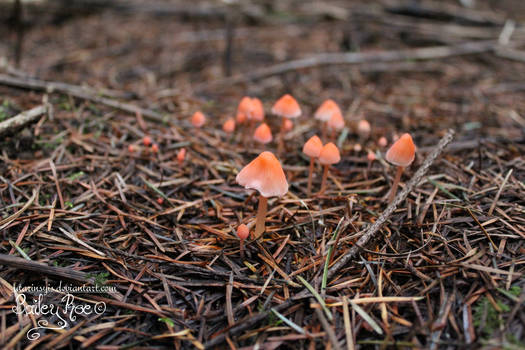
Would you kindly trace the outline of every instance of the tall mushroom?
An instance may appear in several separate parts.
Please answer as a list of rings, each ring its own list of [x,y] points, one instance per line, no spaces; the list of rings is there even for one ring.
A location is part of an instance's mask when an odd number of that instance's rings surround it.
[[[327,122],[329,121],[333,114],[338,114],[343,115],[339,107],[336,102],[331,99],[326,100],[319,106],[314,115],[314,118],[322,122],[322,137],[326,139],[326,132]]]
[[[204,114],[200,111],[196,111],[192,116],[191,121],[192,125],[197,128],[198,128],[202,127],[205,123],[206,122],[206,118]]]
[[[284,143],[285,125],[287,119],[294,119],[299,117],[302,113],[299,105],[297,101],[289,94],[286,94],[276,101],[272,108],[272,113],[279,116],[283,118],[281,126],[280,136],[278,146],[278,154],[282,153],[284,147]]]
[[[320,139],[317,135],[314,135],[305,143],[302,150],[310,159],[309,171],[307,189],[307,195],[309,196],[311,193],[312,179],[312,175],[314,166],[314,162],[315,158],[318,158],[323,147],[322,141]]]
[[[267,198],[276,196],[280,197],[285,195],[288,191],[288,184],[279,160],[270,151],[265,151],[243,168],[236,177],[237,183],[247,189],[255,189],[260,193],[259,204],[256,221],[256,226],[254,234],[255,239],[259,238],[265,230],[265,221],[267,210]]]
[[[322,179],[321,188],[318,194],[323,194],[325,190],[326,186],[326,182],[330,165],[338,163],[340,160],[340,153],[336,145],[331,142],[323,147],[319,155],[319,162],[324,166]]]
[[[340,131],[344,128],[345,124],[343,117],[341,113],[336,113],[334,112],[331,117],[327,123],[328,129],[331,131],[330,138],[335,141],[335,135],[336,131]]]
[[[400,179],[403,172],[404,168],[410,165],[413,161],[415,157],[416,147],[409,133],[405,133],[391,146],[387,152],[385,157],[387,161],[397,166],[397,170],[395,178],[388,196],[388,203],[392,202],[395,196]]]

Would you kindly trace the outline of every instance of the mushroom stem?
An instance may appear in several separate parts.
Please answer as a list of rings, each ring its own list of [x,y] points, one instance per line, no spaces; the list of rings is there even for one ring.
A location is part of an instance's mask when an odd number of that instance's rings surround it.
[[[323,121],[321,122],[322,124],[322,139],[325,140],[326,140],[327,126],[327,122]]]
[[[241,259],[244,259],[244,239],[240,239],[240,255]]]
[[[396,194],[398,185],[401,178],[402,172],[403,174],[404,167],[398,165],[396,175],[390,191],[388,199],[388,203],[391,203],[393,200]]]
[[[287,118],[283,116],[282,120],[280,132],[280,135],[278,145],[278,149],[277,153],[279,157],[282,153],[284,149],[284,142],[285,126]]]
[[[324,166],[322,180],[321,184],[321,188],[319,192],[319,194],[323,194],[325,190],[326,186],[326,181],[328,176],[329,164],[325,164]]]
[[[256,228],[254,233],[255,239],[257,239],[264,233],[265,229],[265,222],[267,210],[267,198],[261,195],[260,195],[256,221]]]
[[[314,168],[314,158],[312,157],[310,157],[309,173],[308,178],[307,190],[307,194],[309,197],[311,193],[312,181],[312,175]]]

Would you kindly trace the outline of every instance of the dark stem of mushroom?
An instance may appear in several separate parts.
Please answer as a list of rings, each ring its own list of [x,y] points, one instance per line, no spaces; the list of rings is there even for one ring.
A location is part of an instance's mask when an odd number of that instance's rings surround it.
[[[321,184],[321,188],[319,192],[319,194],[323,194],[325,190],[326,186],[326,183],[328,175],[329,165],[327,164],[325,165],[324,166],[322,180]]]
[[[388,203],[391,203],[395,197],[397,190],[398,185],[401,178],[402,172],[403,174],[404,167],[398,165],[396,174],[388,199]]]
[[[240,239],[240,253],[241,259],[244,259],[244,239]]]
[[[322,127],[322,141],[323,139],[325,143],[326,142],[327,126],[327,122],[323,121],[321,121]]]
[[[312,180],[312,176],[314,168],[314,158],[312,157],[310,157],[309,173],[308,178],[307,191],[307,195],[310,196],[311,194]]]
[[[255,239],[257,239],[264,233],[265,229],[265,222],[267,210],[267,198],[261,195],[260,195],[257,215],[256,222],[256,228],[254,233]]]

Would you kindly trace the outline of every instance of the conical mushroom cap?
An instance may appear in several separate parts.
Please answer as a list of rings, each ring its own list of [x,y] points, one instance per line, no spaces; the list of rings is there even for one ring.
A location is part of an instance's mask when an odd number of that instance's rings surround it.
[[[416,146],[413,142],[412,138],[409,133],[405,133],[390,147],[386,154],[386,160],[391,163],[398,166],[405,167],[409,166],[413,161],[415,157]]]
[[[272,113],[279,116],[293,119],[299,117],[301,114],[301,110],[297,101],[290,95],[286,94],[277,101],[272,108]]]
[[[336,102],[331,99],[327,99],[329,100],[324,101],[315,112],[314,118],[325,122],[330,120],[331,116],[335,113],[341,114],[342,116],[342,113],[339,107]]]
[[[340,153],[336,145],[331,142],[327,144],[322,148],[322,149],[319,156],[319,162],[324,165],[329,165],[338,163],[340,160]]]
[[[321,151],[323,147],[322,141],[320,139],[317,135],[313,135],[304,145],[302,151],[308,156],[312,158],[318,158]]]
[[[331,117],[327,123],[329,129],[332,130],[340,130],[344,128],[345,124],[343,117],[341,113],[333,113]]]
[[[232,133],[235,129],[235,120],[232,118],[228,118],[223,125],[223,131],[225,131],[227,133]]]
[[[264,107],[260,99],[256,98],[252,98],[251,101],[251,108],[248,114],[248,119],[252,119],[258,121],[263,121],[265,116],[264,111]]]
[[[361,120],[360,120],[357,126],[357,131],[359,135],[359,136],[364,138],[368,137],[371,131],[371,126],[369,122],[367,120],[363,119]]]
[[[272,135],[271,130],[267,124],[266,123],[262,123],[261,125],[257,127],[254,133],[253,138],[257,141],[264,144],[271,142],[273,138]]]
[[[237,235],[240,240],[244,240],[248,238],[249,234],[249,228],[244,224],[240,224],[237,229]]]
[[[206,120],[206,118],[204,114],[202,112],[198,111],[194,113],[191,119],[191,121],[192,125],[198,128],[202,127],[204,124]]]
[[[237,183],[247,189],[256,189],[263,197],[271,197],[276,196],[280,197],[284,195],[288,192],[288,184],[284,172],[278,159],[271,152],[265,151],[243,168],[236,177]]]

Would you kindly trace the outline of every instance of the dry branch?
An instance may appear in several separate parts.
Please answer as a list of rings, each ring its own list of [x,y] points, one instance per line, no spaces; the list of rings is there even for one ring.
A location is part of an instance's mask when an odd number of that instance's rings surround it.
[[[333,65],[375,63],[383,63],[400,61],[421,60],[430,60],[470,54],[476,54],[491,51],[498,47],[498,42],[494,40],[489,40],[485,41],[472,41],[450,46],[439,46],[422,48],[374,52],[342,53],[326,53],[304,58],[277,64],[272,66],[257,70],[251,73],[237,75],[233,77],[204,83],[196,86],[195,91],[204,91],[210,87],[220,85],[228,85],[244,83],[286,73],[292,71],[322,66]]]
[[[45,114],[47,110],[47,106],[41,105],[28,110],[23,112],[19,114],[0,123],[0,136],[6,133],[14,131],[32,122],[37,120],[41,115]]]
[[[114,99],[103,97],[94,90],[75,85],[58,82],[49,82],[32,78],[15,77],[3,74],[0,74],[0,84],[8,86],[39,91],[44,91],[48,93],[56,92],[74,96],[74,97],[98,103],[134,114],[138,112],[145,117],[156,122],[162,122],[163,118],[161,114],[154,111],[136,106],[130,103],[120,102]]]

